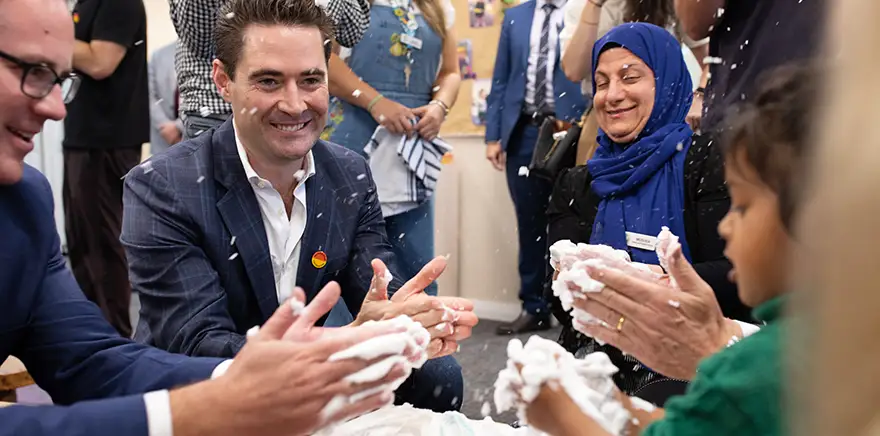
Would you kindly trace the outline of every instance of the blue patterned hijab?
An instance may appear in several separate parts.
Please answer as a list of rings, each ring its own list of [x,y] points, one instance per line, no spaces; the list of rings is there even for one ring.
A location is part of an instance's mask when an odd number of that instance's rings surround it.
[[[654,104],[649,120],[636,139],[628,144],[616,144],[600,128],[598,138],[599,146],[594,156],[587,164],[593,179],[591,189],[601,198],[590,241],[593,244],[606,244],[618,249],[627,249],[626,231],[656,237],[664,225],[680,238],[685,256],[690,260],[690,253],[686,239],[683,215],[684,205],[684,176],[685,158],[691,143],[692,130],[685,121],[692,99],[692,81],[681,51],[681,44],[665,29],[646,23],[627,23],[616,27],[594,43],[592,65],[595,72],[601,54],[607,49],[621,47],[630,51],[652,69],[656,82]],[[652,264],[658,264],[657,255],[652,251],[629,247],[634,261]],[[593,78],[593,91],[595,96],[596,82]]]

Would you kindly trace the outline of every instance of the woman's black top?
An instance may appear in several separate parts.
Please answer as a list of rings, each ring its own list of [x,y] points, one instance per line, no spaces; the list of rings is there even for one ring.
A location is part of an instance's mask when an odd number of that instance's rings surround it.
[[[732,264],[723,256],[724,242],[718,234],[717,227],[731,205],[724,178],[723,159],[719,144],[708,137],[695,135],[685,161],[684,181],[685,193],[685,237],[689,244],[693,266],[697,272],[714,290],[724,315],[730,318],[751,321],[750,309],[742,304],[738,298],[736,286],[727,279]],[[589,243],[595,217],[600,199],[590,188],[592,179],[586,166],[580,166],[565,171],[557,178],[548,209],[548,243],[552,244],[560,240],[568,239],[575,243]],[[571,326],[571,316],[563,310],[550,288],[553,271],[548,266],[548,277],[545,292],[555,315],[563,326],[559,342],[568,350],[579,357],[594,351],[607,352],[620,371],[614,378],[621,390],[630,394],[657,378],[656,374],[640,366],[636,360],[608,345],[599,346],[591,339],[575,331]]]

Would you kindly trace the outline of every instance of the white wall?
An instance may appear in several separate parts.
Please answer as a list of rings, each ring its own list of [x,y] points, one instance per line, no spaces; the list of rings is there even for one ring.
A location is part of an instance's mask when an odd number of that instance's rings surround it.
[[[144,0],[145,8],[147,12],[148,22],[148,33],[147,37],[148,51],[151,53],[155,50],[175,40],[177,36],[170,18],[169,5],[169,0]]]
[[[445,138],[454,148],[454,162],[444,166],[438,186],[435,222],[436,254],[450,255],[450,267],[439,282],[440,294],[462,296],[475,301],[477,313],[483,318],[508,320],[514,318],[520,311],[517,265],[518,240],[515,216],[504,173],[494,170],[485,158],[485,146],[482,137],[471,135]]]

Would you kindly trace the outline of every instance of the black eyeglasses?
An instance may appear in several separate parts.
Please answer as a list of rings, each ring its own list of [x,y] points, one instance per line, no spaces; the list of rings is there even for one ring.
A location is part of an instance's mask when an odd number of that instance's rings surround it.
[[[50,66],[44,63],[30,63],[17,58],[4,52],[0,51],[0,57],[9,61],[15,64],[22,70],[21,87],[21,91],[29,97],[36,99],[43,99],[51,93],[55,85],[60,85],[62,92],[62,97],[65,104],[70,102],[75,96],[80,84],[81,78],[73,73],[65,73],[59,76]]]

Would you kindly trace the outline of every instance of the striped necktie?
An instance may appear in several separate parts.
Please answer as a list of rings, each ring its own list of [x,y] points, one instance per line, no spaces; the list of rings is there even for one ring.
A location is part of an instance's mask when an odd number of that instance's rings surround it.
[[[535,105],[539,114],[545,114],[554,112],[554,104],[553,99],[548,99],[547,95],[550,77],[548,77],[547,68],[549,49],[552,14],[556,7],[554,3],[545,3],[542,7],[545,14],[544,20],[542,25],[536,74],[535,98],[534,96]]]

